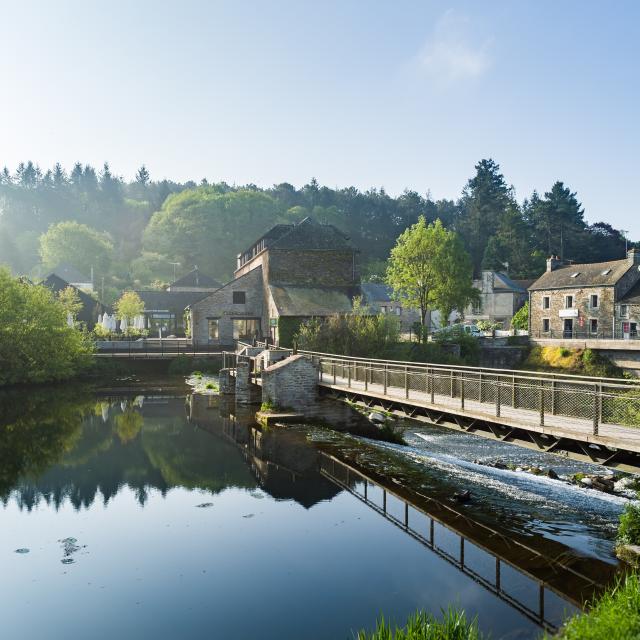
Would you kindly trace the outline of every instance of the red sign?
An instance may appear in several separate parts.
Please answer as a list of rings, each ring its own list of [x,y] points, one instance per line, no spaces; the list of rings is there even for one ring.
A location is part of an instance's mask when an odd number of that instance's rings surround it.
[[[622,325],[622,327],[623,333],[627,334],[630,333],[630,323],[628,322],[624,322]]]
[[[579,325],[580,327],[584,327],[584,318],[585,317],[581,316],[579,318]]]

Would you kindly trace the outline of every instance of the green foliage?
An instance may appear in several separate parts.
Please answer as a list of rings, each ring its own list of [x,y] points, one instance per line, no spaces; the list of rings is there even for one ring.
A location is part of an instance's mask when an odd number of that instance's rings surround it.
[[[363,356],[372,357],[381,356],[392,345],[399,341],[399,323],[396,317],[384,314],[372,315],[356,300],[351,314],[341,315],[335,315],[325,319],[311,319],[302,324],[295,338],[300,349],[355,356]]]
[[[640,545],[640,505],[632,503],[628,503],[625,507],[623,512],[620,516],[617,538],[618,544]]]
[[[380,437],[383,441],[402,445],[406,444],[405,440],[403,436],[402,431],[396,428],[389,422],[385,422],[378,431]]]
[[[620,391],[616,394],[610,394],[604,401],[603,412],[606,412],[610,422],[627,426],[640,427],[640,391],[636,389],[632,389],[628,391]]]
[[[465,332],[461,325],[454,325],[447,331],[442,331],[435,334],[434,341],[442,347],[448,345],[455,345],[459,347],[460,353],[460,357],[464,363],[471,365],[478,364],[480,355],[480,344],[477,338]]]
[[[529,302],[527,301],[514,315],[512,318],[511,325],[513,329],[520,330],[528,330],[529,326]]]
[[[267,400],[267,401],[262,402],[260,409],[261,412],[267,413],[276,411],[278,407],[271,400]]]
[[[371,633],[360,631],[357,635],[357,640],[480,640],[481,636],[476,621],[469,622],[464,612],[450,608],[444,612],[440,619],[428,613],[420,611],[409,617],[405,626],[392,628],[391,624],[385,621],[384,616],[379,620],[375,631]]]
[[[65,310],[74,320],[83,306],[79,296],[78,291],[73,287],[69,286],[58,292],[57,297]]]
[[[292,348],[296,335],[300,330],[301,325],[304,319],[299,317],[287,317],[286,316],[278,318],[278,330],[279,346],[286,348]]]
[[[40,237],[40,256],[45,266],[53,268],[62,263],[69,263],[78,268],[84,275],[89,276],[92,266],[98,273],[105,274],[112,260],[113,246],[109,236],[85,225],[74,221],[65,221],[50,226],[46,233]]]
[[[558,640],[630,640],[640,637],[640,577],[636,574],[629,574],[612,589],[598,600],[594,602],[588,613],[576,615],[569,620],[554,638]],[[544,636],[548,640],[553,640],[548,636]]]
[[[531,349],[527,358],[523,364],[524,368],[539,371],[558,371],[563,373],[599,377],[620,378],[624,377],[624,372],[607,358],[591,350],[575,349],[570,349],[562,347],[542,347],[536,346]]]
[[[472,264],[457,234],[444,228],[440,220],[428,225],[424,217],[420,216],[418,222],[403,232],[391,252],[386,279],[388,284],[393,288],[395,297],[408,307],[420,309],[422,323],[424,324],[427,312],[432,309],[436,309],[447,318],[454,308],[462,309],[478,298],[478,291],[472,285]]]
[[[494,322],[487,320],[478,320],[476,324],[477,327],[480,331],[485,332],[493,331],[500,328],[500,323]]]
[[[0,268],[0,363],[0,385],[30,382],[44,382],[66,379],[78,374],[88,363],[88,357],[94,347],[88,335],[67,325],[67,310],[47,287],[34,285],[22,280],[12,278],[6,269]]]
[[[131,326],[135,318],[144,313],[145,306],[143,301],[137,293],[133,291],[125,291],[115,305],[116,317],[127,322],[127,326],[124,332],[128,337],[140,337],[147,334],[143,331]]]

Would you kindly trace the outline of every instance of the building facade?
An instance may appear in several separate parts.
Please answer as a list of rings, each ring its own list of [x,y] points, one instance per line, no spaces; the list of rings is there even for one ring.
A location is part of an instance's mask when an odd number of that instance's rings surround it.
[[[530,336],[538,338],[577,338],[608,339],[630,337],[632,321],[630,315],[634,306],[635,295],[640,278],[640,251],[631,248],[626,259],[599,263],[577,264],[565,264],[556,257],[547,259],[547,271],[529,288],[530,314],[529,322]],[[637,314],[634,321],[637,330]]]
[[[193,340],[199,343],[231,345],[234,339],[270,338],[274,343],[290,346],[293,336],[302,322],[309,318],[330,316],[337,313],[347,313],[352,310],[353,300],[359,293],[359,276],[357,266],[357,251],[350,243],[348,237],[332,225],[321,224],[309,217],[294,225],[276,225],[238,256],[234,279],[212,294],[190,305],[189,313]]]

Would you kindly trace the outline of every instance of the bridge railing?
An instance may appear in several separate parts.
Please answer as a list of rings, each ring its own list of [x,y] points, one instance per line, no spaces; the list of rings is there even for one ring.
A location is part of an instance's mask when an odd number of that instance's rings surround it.
[[[398,400],[414,401],[428,405],[447,407],[498,418],[507,418],[540,426],[573,426],[588,427],[592,434],[598,435],[601,424],[640,428],[640,385],[624,380],[538,376],[529,372],[525,373],[435,365],[419,366],[374,360],[308,354],[318,367],[321,382]]]
[[[98,341],[96,345],[96,354],[100,356],[110,356],[117,357],[128,356],[134,358],[179,355],[192,356],[221,354],[219,345],[194,343],[187,339],[137,339],[134,340]]]

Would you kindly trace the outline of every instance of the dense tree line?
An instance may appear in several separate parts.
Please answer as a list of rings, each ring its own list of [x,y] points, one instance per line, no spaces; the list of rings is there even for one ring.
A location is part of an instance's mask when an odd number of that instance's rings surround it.
[[[347,232],[361,252],[364,277],[380,277],[396,238],[423,215],[428,223],[440,219],[446,228],[457,231],[471,256],[474,274],[485,268],[505,269],[514,277],[536,277],[544,268],[544,259],[551,253],[576,261],[601,261],[623,257],[625,244],[623,233],[604,222],[587,224],[578,195],[560,181],[519,203],[494,160],[481,160],[458,200],[440,200],[409,190],[394,198],[382,188],[361,191],[353,187],[335,189],[319,185],[315,179],[298,189],[286,182],[263,190],[254,185],[232,186],[225,183],[153,181],[144,165],[130,183],[115,174],[106,162],[101,170],[78,163],[68,173],[58,164],[45,172],[32,162],[21,163],[13,173],[6,168],[0,174],[0,263],[7,263],[13,271],[37,277],[62,256],[83,270],[94,267],[97,288],[104,277],[108,302],[116,298],[120,290],[132,286],[150,286],[171,281],[175,262],[181,274],[196,266],[221,281],[232,277],[236,254],[276,222],[295,222],[310,214]]]

